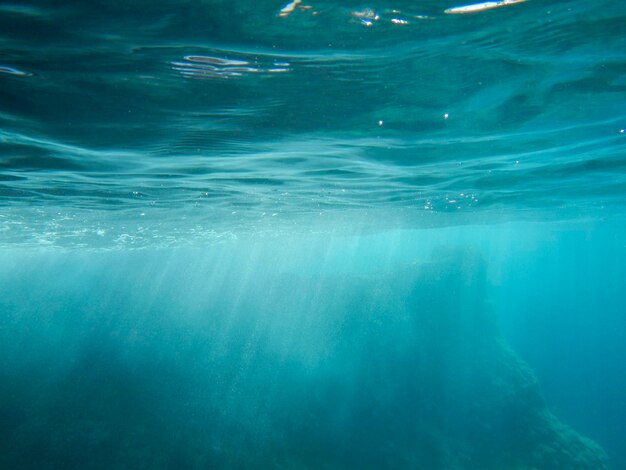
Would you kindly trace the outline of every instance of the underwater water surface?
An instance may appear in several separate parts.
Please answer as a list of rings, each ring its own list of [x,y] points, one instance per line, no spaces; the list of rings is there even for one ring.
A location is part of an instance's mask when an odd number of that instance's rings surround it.
[[[626,34],[626,7],[619,2],[571,0],[320,2],[194,0],[0,1],[0,468],[51,468],[514,469],[626,469]]]

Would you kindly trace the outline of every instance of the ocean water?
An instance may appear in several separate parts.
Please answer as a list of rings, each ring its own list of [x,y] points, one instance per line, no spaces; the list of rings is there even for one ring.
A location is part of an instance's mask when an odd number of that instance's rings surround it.
[[[626,6],[614,1],[554,0],[344,2],[185,0],[32,1],[0,2],[0,468],[94,468],[466,469],[626,469]]]

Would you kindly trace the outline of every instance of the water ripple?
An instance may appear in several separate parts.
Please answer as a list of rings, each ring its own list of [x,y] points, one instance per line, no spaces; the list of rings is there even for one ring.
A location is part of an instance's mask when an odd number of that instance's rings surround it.
[[[0,65],[0,74],[3,74],[2,73],[20,77],[29,77],[33,75],[33,73],[21,70],[18,69],[13,67],[2,65]]]
[[[172,69],[181,75],[188,78],[209,79],[226,79],[236,77],[240,77],[251,74],[268,74],[288,72],[290,64],[282,60],[277,60],[272,62],[259,60],[258,55],[249,60],[237,59],[199,55],[187,55],[180,61],[171,61]],[[238,57],[245,57],[239,54]]]

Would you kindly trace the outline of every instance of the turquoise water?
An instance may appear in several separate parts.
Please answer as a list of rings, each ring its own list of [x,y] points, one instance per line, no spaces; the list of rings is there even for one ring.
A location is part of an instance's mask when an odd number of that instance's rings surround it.
[[[0,2],[0,468],[293,468],[562,469],[626,468],[626,370],[622,362],[626,352],[626,217],[626,8],[617,1],[518,1],[468,3],[443,0],[383,3],[191,0],[59,2]]]

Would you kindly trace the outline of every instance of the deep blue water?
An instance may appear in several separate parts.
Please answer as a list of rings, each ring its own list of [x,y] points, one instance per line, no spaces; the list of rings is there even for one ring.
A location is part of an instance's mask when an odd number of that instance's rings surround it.
[[[372,3],[191,0],[61,2],[41,0],[0,3],[0,456],[2,468],[344,468],[503,469],[596,468],[603,448],[609,468],[626,468],[626,119],[626,5],[606,0],[462,2],[435,0]]]

